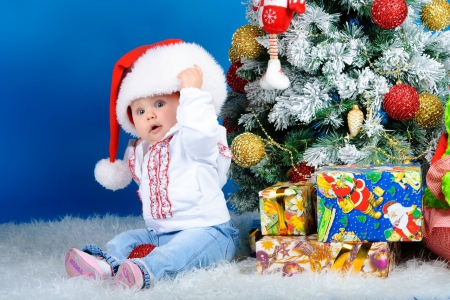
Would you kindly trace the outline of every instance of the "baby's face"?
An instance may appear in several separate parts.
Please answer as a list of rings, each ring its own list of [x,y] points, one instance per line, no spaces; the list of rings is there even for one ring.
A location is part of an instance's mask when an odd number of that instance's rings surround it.
[[[163,139],[168,131],[177,123],[176,114],[179,103],[179,91],[171,94],[166,94],[142,98],[134,100],[130,105],[133,121],[140,138],[141,138],[151,144],[155,144]]]

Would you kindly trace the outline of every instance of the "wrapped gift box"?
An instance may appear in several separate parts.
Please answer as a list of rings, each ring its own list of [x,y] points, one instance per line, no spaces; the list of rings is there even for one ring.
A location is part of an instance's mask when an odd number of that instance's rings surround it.
[[[363,276],[370,275],[380,277],[387,277],[390,269],[394,264],[394,251],[391,251],[391,243],[385,242],[349,242],[325,243],[317,241],[317,234],[306,236],[265,236],[256,243],[257,272],[261,275],[279,273],[283,276],[291,276],[298,273],[307,272],[319,273],[331,271],[335,271],[344,274],[359,274]]]
[[[259,228],[253,228],[249,230],[249,239],[250,257],[256,258],[256,242],[260,240],[263,237]]]
[[[251,228],[249,231],[249,239],[250,257],[256,258],[256,242],[260,240],[262,238],[262,234],[260,228],[261,228],[261,224],[260,219],[254,219],[252,222]]]
[[[262,235],[304,235],[315,232],[315,209],[312,204],[316,202],[316,193],[313,185],[305,182],[296,183],[280,182],[259,192],[261,221],[261,229]]]
[[[365,241],[421,241],[423,228],[422,205],[422,177],[419,165],[378,165],[365,167],[355,166],[336,166],[323,168],[317,174],[317,202],[318,240],[324,242]]]

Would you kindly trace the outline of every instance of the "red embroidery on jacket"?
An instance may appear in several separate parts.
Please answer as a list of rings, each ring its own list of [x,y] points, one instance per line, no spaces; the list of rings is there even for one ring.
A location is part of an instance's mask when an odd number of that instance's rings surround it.
[[[137,182],[138,185],[140,185],[140,181],[138,177],[136,176],[135,171],[136,152],[136,149],[134,146],[133,153],[129,159],[128,161],[128,165],[130,170],[132,174],[133,179]]]
[[[231,159],[233,156],[231,149],[226,146],[223,144],[219,142],[218,144],[219,152],[221,155]]]
[[[149,148],[149,157],[147,169],[148,170],[150,194],[149,198],[150,204],[150,214],[155,219],[164,219],[172,216],[172,206],[168,196],[168,185],[169,181],[168,174],[168,169],[170,161],[169,144],[172,137],[170,137],[157,143]]]

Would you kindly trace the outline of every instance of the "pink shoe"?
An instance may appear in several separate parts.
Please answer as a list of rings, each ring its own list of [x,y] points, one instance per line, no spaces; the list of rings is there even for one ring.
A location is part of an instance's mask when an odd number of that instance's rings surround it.
[[[93,256],[78,249],[72,248],[67,252],[65,260],[65,267],[67,272],[70,277],[75,277],[82,276],[95,279],[105,279],[112,276],[112,270],[110,265],[106,261],[97,259]]]
[[[129,288],[136,287],[142,290],[144,283],[144,276],[140,268],[135,264],[128,261],[121,264],[114,278],[115,285],[119,285],[126,286]]]

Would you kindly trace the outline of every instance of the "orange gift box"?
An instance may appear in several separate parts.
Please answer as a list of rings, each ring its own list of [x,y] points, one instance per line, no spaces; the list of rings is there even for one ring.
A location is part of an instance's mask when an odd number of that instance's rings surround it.
[[[261,221],[261,231],[262,235],[305,235],[315,232],[315,208],[314,208],[316,193],[312,185],[305,182],[296,183],[280,182],[259,192],[259,198]]]

